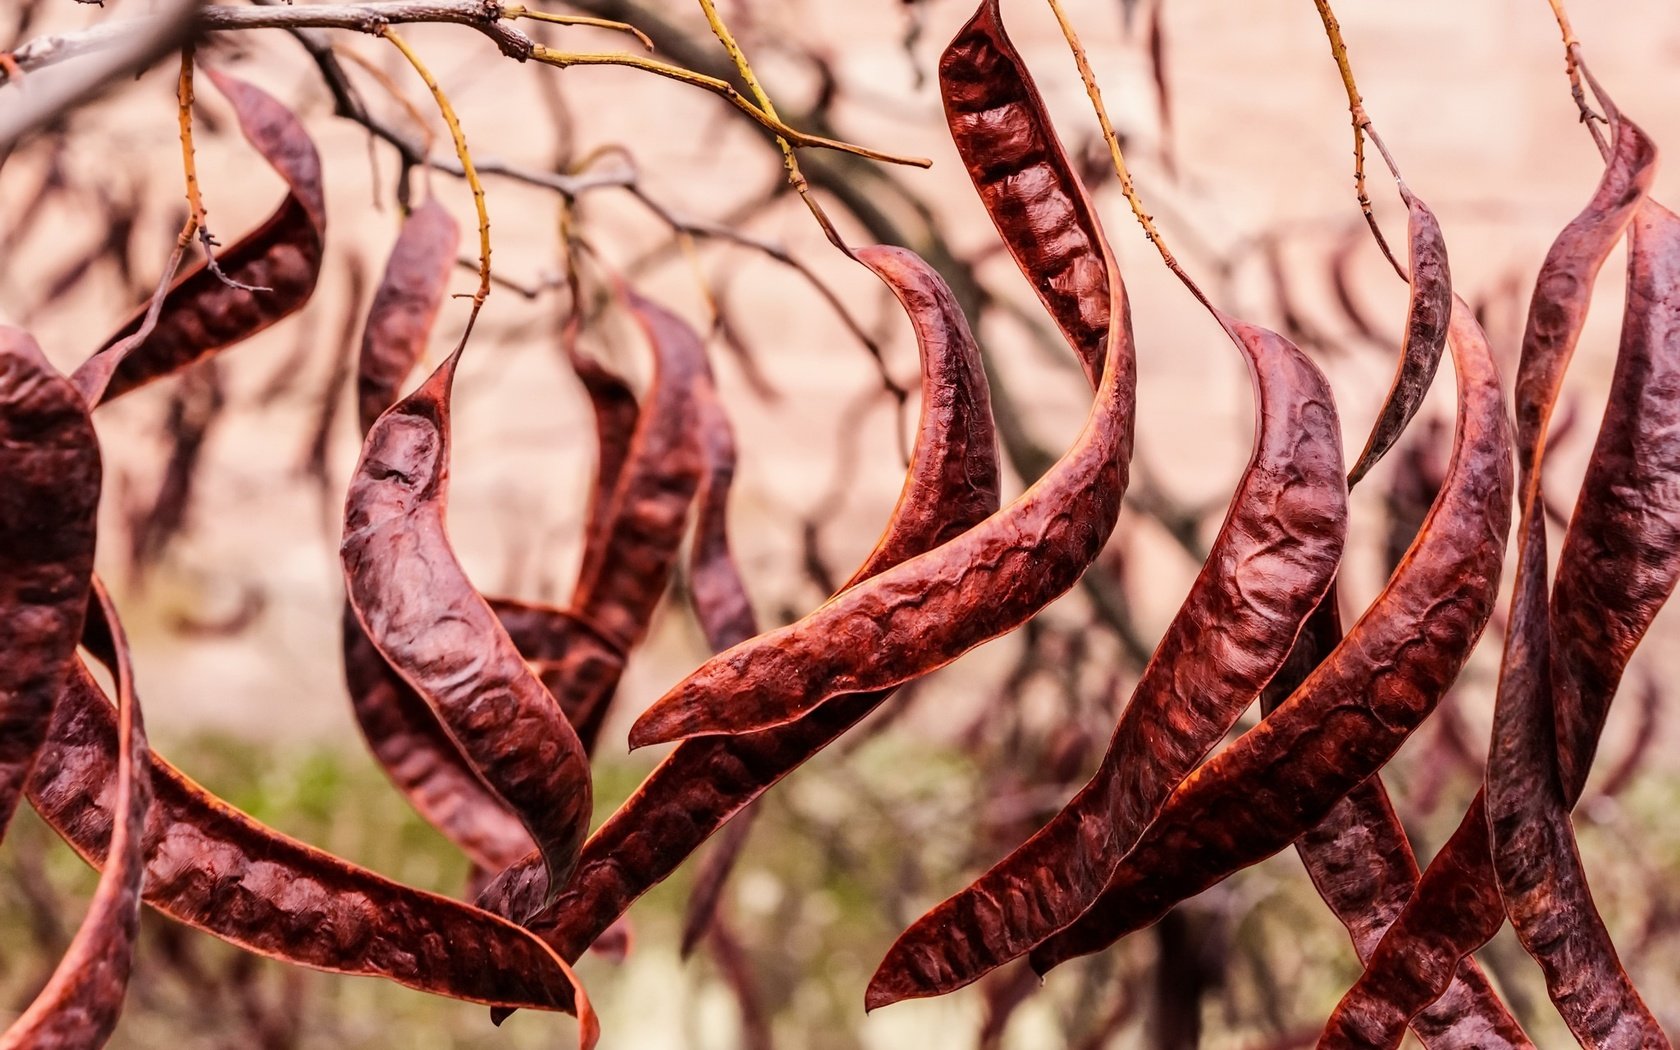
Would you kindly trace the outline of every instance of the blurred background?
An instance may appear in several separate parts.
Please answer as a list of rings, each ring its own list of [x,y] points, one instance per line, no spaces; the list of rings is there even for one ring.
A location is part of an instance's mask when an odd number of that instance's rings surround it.
[[[1078,588],[1032,623],[920,683],[768,795],[709,942],[688,962],[675,950],[694,863],[633,908],[634,946],[622,963],[591,956],[580,965],[613,1048],[1282,1047],[1310,1044],[1358,964],[1290,850],[1229,880],[1107,952],[1038,982],[1013,968],[949,997],[862,1014],[863,986],[896,932],[1032,833],[1091,772],[1142,663],[1188,588],[1249,452],[1253,406],[1240,357],[1161,263],[1125,209],[1067,48],[1043,4],[1011,0],[1005,16],[1105,217],[1135,304],[1140,367],[1135,475],[1113,543],[1093,572],[1117,604]],[[310,55],[283,31],[221,34],[199,56],[262,85],[300,113],[325,158],[329,216],[327,263],[308,309],[229,353],[100,411],[107,470],[99,562],[125,614],[154,746],[206,787],[282,830],[407,882],[459,895],[468,866],[391,788],[360,742],[341,681],[338,516],[359,440],[343,368],[399,222],[396,155],[334,109]],[[868,553],[897,496],[916,407],[916,353],[904,315],[874,278],[834,250],[784,184],[774,143],[713,95],[626,69],[519,66],[464,26],[414,26],[404,32],[451,96],[476,157],[528,171],[632,174],[569,202],[571,228],[602,258],[705,332],[743,451],[731,509],[732,541],[765,624],[802,616]],[[1349,450],[1357,450],[1387,388],[1404,319],[1405,289],[1383,264],[1354,204],[1347,102],[1309,0],[1069,0],[1148,206],[1181,260],[1227,311],[1282,330],[1314,355],[1336,388]],[[1082,423],[1089,391],[981,209],[945,133],[934,70],[939,50],[972,11],[970,0],[724,0],[723,9],[788,123],[935,162],[926,172],[805,151],[806,173],[848,240],[904,243],[946,271],[992,364],[1011,495],[1040,471]],[[1590,196],[1601,164],[1570,99],[1556,27],[1541,0],[1423,0],[1403,5],[1346,2],[1338,9],[1368,110],[1416,191],[1443,221],[1457,290],[1476,307],[1510,375],[1536,270],[1552,238]],[[461,368],[449,523],[460,558],[485,592],[563,602],[575,570],[594,449],[589,407],[559,350],[562,197],[550,188],[486,175],[498,280]],[[80,362],[150,293],[183,215],[171,61],[21,144],[0,172],[0,322],[28,327],[63,368]],[[482,1009],[253,959],[148,914],[130,999],[113,1047],[564,1046],[572,1021],[524,1013],[495,1030]],[[1666,612],[1633,662],[1576,823],[1597,899],[1634,978],[1665,1023],[1680,1028],[1676,719],[1676,614]],[[28,1002],[74,930],[94,876],[30,814],[20,814],[0,863],[0,1022]],[[1454,827],[1481,774],[1499,646],[1491,632],[1450,698],[1383,774],[1424,861]],[[1450,364],[1416,425],[1354,496],[1343,613],[1367,606],[1426,508],[1451,434]],[[1680,142],[1680,11],[1669,0],[1576,5],[1576,29],[1596,76],[1660,145]],[[625,679],[597,761],[600,815],[626,797],[663,749],[627,754],[624,731],[634,715],[708,655],[678,582]],[[1549,483],[1552,501],[1569,507],[1603,409],[1624,285],[1619,252],[1606,267],[1567,391]],[[198,165],[213,230],[229,244],[274,209],[282,188],[240,138],[224,102],[206,89],[199,102]],[[574,9],[628,19],[656,36],[664,58],[722,74],[726,61],[694,4],[588,0]],[[12,0],[0,14],[3,45],[147,12],[147,0]],[[1507,931],[1480,955],[1540,1046],[1567,1045],[1534,967]],[[635,378],[649,367],[635,329],[611,310],[594,315],[584,347]],[[446,138],[413,71],[381,41],[344,32],[331,39],[387,74]],[[552,47],[617,51],[623,37],[520,22]],[[1390,241],[1404,244],[1404,211],[1374,156],[1370,190]],[[436,172],[429,187],[470,231],[472,198],[461,180]],[[350,73],[381,119],[413,120],[371,74]],[[467,305],[456,301],[439,318],[431,361],[457,341]],[[1673,204],[1680,175],[1661,171],[1654,196]],[[882,375],[913,392],[899,407]],[[475,287],[469,259],[454,290]]]

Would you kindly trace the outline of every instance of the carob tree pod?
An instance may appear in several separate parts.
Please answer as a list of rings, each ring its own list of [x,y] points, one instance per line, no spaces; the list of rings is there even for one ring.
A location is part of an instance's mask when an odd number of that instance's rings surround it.
[[[1115,525],[1129,473],[1135,396],[1135,368],[1129,310],[1117,269],[1109,259],[1113,311],[1104,374],[1086,425],[1064,456],[1020,497],[970,530],[841,593],[794,625],[770,631],[713,658],[646,710],[630,730],[632,748],[699,735],[756,732],[792,722],[837,696],[892,687],[946,665],[978,644],[1012,630],[1071,587],[1099,553]]]
[[[114,607],[103,585],[95,578],[89,620],[109,639],[117,688],[117,757],[112,809],[123,817],[113,825],[109,854],[116,859],[105,866],[83,921],[56,969],[27,1009],[0,1035],[0,1050],[94,1050],[105,1045],[116,1025],[126,993],[139,924],[140,899],[145,871],[145,833],[152,795],[149,776],[148,747],[133,678],[129,649]]]
[[[1458,962],[1493,937],[1506,918],[1491,855],[1485,792],[1479,792],[1455,832],[1424,872],[1410,902],[1388,929],[1358,980],[1338,1004],[1317,1044],[1322,1048],[1398,1048],[1407,1022],[1441,995]],[[1526,390],[1524,440],[1544,442],[1539,407],[1554,396],[1563,365],[1579,336],[1596,274],[1639,208],[1654,174],[1656,148],[1635,124],[1619,116],[1606,169],[1586,208],[1559,233],[1537,278],[1524,342],[1545,344],[1529,353],[1527,375],[1519,378],[1519,390]],[[1663,284],[1665,266],[1650,262],[1643,274],[1631,269],[1630,292],[1642,280],[1644,310],[1637,310],[1631,297],[1601,443],[1618,434],[1620,457],[1638,452],[1656,466],[1674,454],[1658,429],[1642,430],[1644,423],[1667,417],[1653,399],[1668,398],[1675,352]],[[1604,498],[1605,488],[1622,483],[1620,472],[1636,470],[1623,460],[1615,473],[1601,472],[1595,448],[1581,498]],[[1615,652],[1623,664],[1644,631],[1619,631]],[[1573,805],[1583,785],[1585,771],[1578,760],[1569,764],[1582,783],[1563,783],[1565,801]],[[1642,498],[1663,497],[1646,481]],[[1596,747],[1576,737],[1571,747]],[[1669,565],[1667,587],[1673,587],[1674,566]],[[1573,724],[1569,715],[1559,715],[1559,725]],[[1650,479],[1649,468],[1629,477]],[[1652,553],[1662,562],[1660,543]]]
[[[163,914],[260,955],[331,972],[380,977],[422,991],[490,1005],[564,1011],[579,1016],[586,1046],[593,1043],[598,1026],[581,986],[553,952],[521,928],[467,904],[405,886],[278,833],[210,794],[153,752],[147,771],[155,793],[145,832],[146,879],[143,900]],[[119,750],[116,713],[87,669],[77,662],[57,706],[47,742],[29,785],[29,799],[36,810],[90,865],[103,866],[112,836],[111,798],[104,788],[115,778]]]
[[[1072,957],[1103,949],[1123,935],[1156,921],[1171,905],[1282,849],[1322,820],[1339,800],[1387,761],[1454,682],[1492,613],[1510,518],[1512,475],[1510,438],[1499,381],[1485,338],[1467,308],[1455,302],[1449,336],[1458,384],[1458,422],[1446,484],[1401,566],[1345,639],[1276,711],[1185,780],[1091,908],[1070,926],[1035,949],[1030,959],[1040,973]]]
[[[513,811],[539,848],[556,884],[570,871],[588,829],[593,795],[588,759],[575,730],[513,644],[484,598],[473,588],[452,552],[443,520],[449,467],[450,389],[460,353],[459,347],[416,391],[383,414],[368,435],[346,501],[342,556],[348,598],[369,640],[427,703],[473,768]]]
[[[48,731],[53,706],[72,667],[89,600],[102,470],[98,441],[81,394],[46,359],[33,338],[19,329],[0,326],[0,650],[5,654],[0,663],[0,841],[4,836]]]
[[[1256,393],[1256,443],[1209,557],[1138,682],[1096,773],[1045,827],[964,889],[928,912],[899,937],[872,978],[865,1004],[871,1009],[907,998],[944,994],[1019,956],[1084,913],[1180,781],[1203,759],[1280,668],[1306,616],[1314,609],[1339,564],[1347,516],[1339,425],[1327,381],[1303,353],[1275,333],[1220,316],[1250,370]]]
[[[586,842],[577,870],[553,905],[529,924],[564,956],[575,958],[641,895],[666,877],[704,841],[785,776],[876,708],[890,694],[880,691],[839,698],[798,721],[771,731],[737,737],[706,737],[681,742]],[[923,367],[921,416],[911,464],[894,515],[862,572],[873,573],[983,521],[1000,503],[997,445],[980,353],[949,288],[925,262],[902,248],[862,248],[855,253],[899,295],[915,329]],[[520,915],[545,894],[542,864],[532,855],[497,879],[479,901],[498,914]],[[930,504],[948,508],[945,514],[903,513]]]
[[[117,361],[101,398],[103,403],[178,371],[205,356],[243,341],[297,311],[308,301],[317,283],[323,254],[326,219],[320,158],[304,127],[286,107],[261,90],[215,68],[203,70],[231,105],[244,136],[284,181],[288,192],[277,210],[260,226],[216,255],[217,264],[226,277],[250,288],[235,287],[202,261],[175,279],[163,302],[155,328]],[[141,328],[148,306],[143,304],[83,367],[111,367],[97,360]]]

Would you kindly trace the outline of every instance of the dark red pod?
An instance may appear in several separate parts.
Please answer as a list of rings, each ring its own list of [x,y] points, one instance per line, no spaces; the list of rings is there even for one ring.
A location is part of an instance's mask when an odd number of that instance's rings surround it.
[[[447,294],[448,280],[456,268],[460,229],[445,207],[430,196],[404,220],[369,308],[357,362],[356,388],[359,421],[364,435],[399,396],[401,386],[424,355],[438,312]]]
[[[443,521],[449,465],[449,392],[460,350],[455,351],[419,389],[382,415],[369,433],[346,502],[342,555],[348,598],[369,640],[426,702],[474,770],[506,802],[535,841],[556,881],[570,871],[589,826],[592,796],[588,759],[576,732],[461,569],[450,546]]]
[[[1013,629],[1069,589],[1095,558],[1114,526],[1129,473],[1135,386],[1129,311],[1117,271],[1111,271],[1113,296],[1118,305],[1110,329],[1110,355],[1090,418],[1071,449],[1020,498],[965,533],[843,592],[794,625],[767,632],[712,659],[650,707],[631,729],[632,747],[701,735],[760,731],[794,721],[836,696],[893,687],[947,664],[974,646]]]
[[[1455,303],[1449,340],[1459,381],[1458,424],[1446,483],[1417,540],[1375,603],[1348,632],[1347,637],[1273,714],[1185,780],[1108,884],[1102,896],[1079,920],[1032,952],[1033,965],[1042,973],[1068,958],[1102,949],[1122,935],[1152,923],[1172,905],[1288,845],[1323,819],[1338,801],[1380,767],[1432,709],[1455,679],[1492,612],[1509,523],[1512,482],[1510,440],[1496,371],[1484,337],[1465,306]]]
[[[578,868],[554,905],[530,924],[564,956],[577,957],[643,893],[662,880],[707,839],[781,779],[876,708],[889,693],[877,692],[835,699],[794,724],[740,737],[711,737],[682,741],[586,842]],[[893,519],[859,575],[875,573],[900,559],[933,547],[983,520],[998,506],[999,468],[987,388],[978,350],[948,287],[927,264],[905,249],[871,246],[856,252],[899,296],[914,326],[923,363],[923,401],[912,461]],[[541,862],[531,855],[497,879],[480,902],[500,915],[522,914],[546,893]],[[925,513],[929,505],[944,508],[945,513]]]
[[[98,442],[82,396],[44,357],[34,339],[20,329],[0,327],[0,654],[0,815],[0,840],[4,836],[49,727],[53,705],[72,666],[89,598],[102,470]]]
[[[0,1036],[0,1050],[96,1050],[107,1042],[117,1022],[125,997],[139,923],[140,895],[145,874],[144,835],[152,799],[148,747],[135,689],[128,646],[114,608],[102,584],[94,580],[90,621],[97,619],[97,630],[110,640],[117,686],[117,757],[112,807],[122,820],[113,822],[110,852],[116,859],[105,867],[83,922],[54,972],[28,1008]]]
[[[1108,249],[1094,210],[1052,125],[1043,100],[1020,55],[1004,31],[998,0],[984,0],[942,53],[939,66],[940,89],[949,132],[974,185],[1005,246],[1077,354],[1093,386],[1099,382],[1109,337],[1109,321],[1115,306],[1105,261]]]
[[[155,795],[145,830],[146,878],[143,899],[163,914],[259,954],[330,972],[380,977],[426,992],[492,1005],[575,1012],[580,1018],[586,1046],[593,1043],[598,1027],[588,1001],[573,975],[548,948],[521,928],[466,904],[397,883],[273,831],[211,795],[153,753],[148,771]],[[112,835],[111,797],[103,788],[115,778],[119,751],[116,713],[90,674],[78,663],[58,704],[45,748],[28,787],[35,810],[89,863],[102,867]]]
[[[290,111],[266,93],[224,72],[203,70],[230,103],[246,139],[286,182],[287,194],[280,206],[263,224],[217,255],[218,266],[232,280],[261,290],[254,291],[229,285],[202,261],[175,279],[163,302],[155,328],[117,363],[100,400],[107,401],[179,370],[209,354],[238,343],[299,310],[309,299],[319,278],[326,222],[320,157],[302,125]],[[140,329],[148,307],[142,306],[100,349],[103,354]]]
[[[1567,734],[1572,757],[1559,756],[1551,773],[1539,766],[1540,776],[1560,777],[1566,804],[1578,800],[1602,718],[1624,665],[1679,571],[1672,531],[1678,512],[1661,479],[1680,461],[1667,425],[1680,359],[1674,340],[1672,261],[1671,249],[1630,259],[1630,299],[1610,402],[1578,506],[1592,532],[1569,530],[1559,568],[1559,590],[1572,609],[1577,608],[1573,588],[1594,577],[1612,586],[1633,582],[1621,572],[1639,565],[1639,584],[1606,606],[1585,602],[1590,659],[1590,700],[1568,686],[1554,698],[1588,714],[1557,711],[1560,741]],[[1495,934],[1506,917],[1489,844],[1486,794],[1478,794],[1457,830],[1426,870],[1412,899],[1384,935],[1361,976],[1334,1011],[1318,1046],[1341,1048],[1399,1047],[1407,1020],[1439,998],[1455,965]],[[1641,203],[1654,173],[1655,147],[1634,124],[1619,117],[1607,168],[1587,207],[1558,235],[1537,280],[1524,342],[1524,367],[1518,379],[1525,471],[1545,441],[1545,424],[1582,325],[1597,271],[1636,214],[1656,206]],[[1544,785],[1526,784],[1517,795],[1544,790]],[[1558,857],[1559,839],[1547,846],[1549,857]],[[1624,513],[1630,502],[1642,505],[1639,514]]]
[[[1347,510],[1339,425],[1328,383],[1304,354],[1277,334],[1220,316],[1249,367],[1256,391],[1256,445],[1206,563],[1137,683],[1096,774],[1046,826],[966,888],[924,915],[898,938],[873,977],[865,1003],[871,1009],[907,998],[944,994],[1019,956],[1084,913],[1176,786],[1219,741],[1282,665],[1299,630],[1334,576],[1341,554]]]

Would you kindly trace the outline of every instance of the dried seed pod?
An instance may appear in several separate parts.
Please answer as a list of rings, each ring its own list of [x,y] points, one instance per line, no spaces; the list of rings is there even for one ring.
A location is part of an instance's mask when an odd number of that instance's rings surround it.
[[[699,738],[681,743],[586,843],[578,868],[553,907],[530,924],[562,955],[575,958],[643,893],[662,880],[709,837],[782,778],[873,710],[888,694],[870,693],[836,699],[791,725],[748,736]],[[923,405],[910,469],[886,536],[861,571],[875,572],[888,567],[890,558],[913,556],[980,522],[998,506],[999,468],[988,394],[978,349],[948,287],[926,263],[903,249],[875,247],[856,252],[899,296],[915,328],[923,365]],[[523,914],[546,893],[542,865],[530,855],[489,887],[479,902],[501,915]],[[929,504],[947,508],[944,514],[919,513]]]
[[[74,660],[89,596],[101,479],[100,449],[82,396],[46,359],[33,339],[22,330],[0,326],[0,611],[3,659],[0,663],[0,836],[2,840],[48,729],[53,705]]]
[[[367,636],[385,658],[425,700],[475,771],[510,807],[537,844],[556,884],[570,871],[589,826],[592,796],[588,759],[576,732],[462,571],[450,547],[443,520],[449,464],[449,392],[460,353],[458,348],[417,391],[386,412],[370,431],[347,497],[342,555],[348,598]]]
[[[1367,960],[1390,922],[1403,910],[1417,884],[1419,873],[1407,835],[1388,799],[1380,775],[1374,775],[1332,808],[1326,818],[1295,841],[1296,849],[1318,893],[1349,932],[1359,960]],[[1448,332],[1451,298],[1448,262],[1439,224],[1427,206],[1401,183],[1400,191],[1409,208],[1410,288],[1405,337],[1395,379],[1380,408],[1360,460],[1348,477],[1350,489],[1384,456],[1413,417],[1431,385]],[[1473,959],[1463,960],[1442,1002],[1416,1017],[1413,1027],[1427,1047],[1480,1046],[1489,1050],[1532,1046],[1516,1020],[1508,1012]],[[1262,694],[1262,712],[1269,716],[1344,639],[1334,584],[1307,622],[1284,668]],[[1399,531],[1391,534],[1391,572],[1400,565],[1441,487],[1439,477],[1410,479],[1420,487],[1409,529],[1402,513],[1395,519]],[[1338,290],[1351,304],[1351,294],[1338,267]]]
[[[1111,296],[1110,274],[1104,263],[1108,250],[1094,209],[1052,125],[1042,99],[1018,52],[1003,29],[998,0],[983,0],[974,16],[961,28],[941,56],[939,67],[941,95],[952,140],[1000,237],[1078,356],[1093,386],[1099,382],[1110,334],[1109,322],[1116,305]]]
[[[1573,703],[1576,710],[1604,710],[1623,667],[1660,602],[1652,600],[1673,587],[1677,566],[1671,531],[1677,513],[1658,478],[1667,476],[1679,452],[1666,436],[1677,367],[1671,299],[1673,248],[1656,248],[1668,238],[1656,237],[1630,263],[1629,309],[1599,448],[1615,448],[1600,461],[1598,446],[1590,463],[1580,506],[1600,504],[1608,511],[1634,500],[1645,507],[1640,515],[1589,519],[1592,531],[1606,539],[1594,542],[1572,528],[1565,540],[1565,555],[1590,572],[1559,563],[1559,582],[1572,606],[1578,600],[1561,581],[1616,572],[1617,557],[1645,568],[1629,620],[1624,622],[1593,602],[1584,602],[1608,633],[1594,636],[1604,647],[1588,688],[1603,695]],[[1427,868],[1411,901],[1388,929],[1358,981],[1341,1000],[1319,1042],[1320,1048],[1399,1047],[1407,1020],[1438,998],[1454,965],[1497,933],[1505,914],[1491,857],[1485,793],[1478,794],[1457,830]],[[1633,216],[1650,184],[1656,157],[1654,146],[1634,124],[1619,118],[1612,154],[1592,200],[1555,241],[1537,280],[1525,340],[1525,368],[1518,381],[1525,470],[1545,441],[1545,420],[1583,322],[1596,273]],[[1557,758],[1571,773],[1561,786],[1566,805],[1578,799],[1602,717],[1558,712],[1558,726],[1569,726],[1573,759]],[[1651,211],[1655,229],[1667,225]]]
[[[229,285],[203,261],[174,280],[152,332],[124,353],[100,399],[104,402],[177,371],[211,353],[233,345],[265,329],[301,308],[315,289],[322,260],[326,217],[319,155],[299,120],[285,107],[258,88],[212,68],[205,71],[231,105],[244,136],[286,183],[288,193],[278,209],[260,226],[217,255],[218,267],[235,282],[267,291],[254,291]],[[96,352],[96,359],[139,330],[147,310],[144,305]]]
[[[1180,781],[1216,746],[1283,663],[1304,620],[1318,603],[1340,562],[1347,510],[1339,425],[1328,383],[1316,367],[1292,344],[1272,332],[1221,316],[1250,369],[1256,392],[1256,444],[1208,559],[1138,682],[1096,773],[1050,823],[967,887],[919,919],[894,942],[870,984],[866,1001],[869,1010],[907,998],[945,994],[1022,954],[1084,913]]]
[[[714,653],[749,639],[759,632],[758,622],[730,546],[727,525],[728,500],[737,463],[736,441],[723,406],[709,382],[695,390],[701,413],[701,446],[705,465],[690,551],[690,592],[695,614]],[[679,952],[686,960],[712,927],[724,886],[748,839],[758,808],[749,806],[735,817],[709,852],[687,900]]]
[[[1010,505],[956,538],[844,591],[794,625],[767,632],[712,659],[650,707],[631,728],[630,742],[635,747],[700,735],[759,731],[792,722],[836,696],[893,687],[951,662],[968,649],[1015,628],[1073,585],[1097,555],[1114,526],[1129,470],[1135,386],[1129,311],[1117,270],[1111,269],[1111,294],[1117,306],[1110,328],[1108,360],[1090,418],[1072,447],[1049,472]]]
[[[577,1013],[587,1047],[594,1042],[598,1026],[581,986],[551,950],[519,927],[460,902],[399,884],[271,830],[203,790],[154,753],[147,770],[155,795],[145,831],[146,880],[143,899],[163,914],[259,954],[330,972],[381,977],[422,991],[480,1003]],[[119,751],[116,713],[86,669],[77,663],[55,710],[47,744],[29,783],[29,799],[37,811],[89,864],[103,865],[112,835],[112,799],[104,787],[115,778]]]
[[[48,1050],[103,1047],[115,1027],[125,997],[139,922],[140,897],[145,870],[144,837],[151,800],[147,743],[133,680],[129,650],[114,608],[102,584],[95,579],[90,619],[99,618],[98,628],[109,636],[115,657],[118,749],[112,807],[123,819],[114,823],[109,850],[116,860],[106,865],[82,924],[48,982],[18,1019],[0,1037],[0,1050]]]
[[[1630,419],[1629,404],[1612,404],[1595,451],[1549,605],[1546,593],[1546,518],[1542,486],[1546,427],[1580,323],[1547,328],[1534,311],[1519,373],[1519,437],[1527,454],[1523,537],[1488,761],[1486,801],[1494,867],[1505,909],[1521,942],[1541,967],[1551,999],[1583,1048],[1668,1048],[1668,1038],[1630,981],[1593,902],[1568,813],[1581,794],[1608,708],[1628,660],[1680,576],[1680,502],[1673,491],[1678,447],[1662,447],[1676,419],[1673,383],[1649,392],[1653,415]],[[1636,369],[1649,369],[1653,355],[1680,352],[1680,220],[1647,201],[1636,213],[1630,233],[1629,298],[1622,350]],[[1590,270],[1578,298],[1583,313],[1592,282]],[[1523,383],[1532,368],[1551,381]],[[1651,441],[1651,455],[1642,462],[1641,440]],[[1601,95],[1614,126],[1617,114]]]
[[[1387,761],[1453,683],[1492,612],[1509,523],[1512,482],[1510,441],[1498,379],[1485,339],[1467,308],[1455,302],[1449,338],[1458,379],[1458,424],[1446,484],[1400,569],[1336,649],[1273,714],[1184,781],[1089,911],[1031,954],[1040,973],[1069,958],[1102,949],[1124,934],[1149,924],[1175,903],[1282,849],[1322,820],[1339,800]]]
[[[597,437],[597,463],[585,513],[585,541],[578,574],[579,579],[596,577],[601,569],[599,562],[610,551],[609,534],[612,527],[613,497],[634,443],[640,412],[635,393],[624,378],[599,361],[582,353],[577,346],[579,318],[571,315],[563,325],[561,339],[564,355],[583,387],[592,409]]]
[[[370,640],[347,603],[343,620],[343,658],[346,684],[359,727],[380,767],[419,813],[482,869],[497,871],[536,848],[533,840],[506,803],[484,784],[424,699],[391,667]]]
[[[362,433],[366,433],[382,413],[398,400],[400,388],[424,354],[455,265],[460,229],[445,207],[434,197],[428,197],[403,223],[374,296],[363,331],[357,367],[357,404]]]
[[[571,605],[578,615],[593,624],[618,648],[627,652],[643,638],[654,608],[667,587],[703,469],[698,444],[699,420],[691,392],[709,373],[703,346],[694,330],[677,316],[623,288],[622,299],[642,327],[654,350],[654,374],[628,450],[624,455],[610,505],[589,541],[599,546],[599,556],[586,559]],[[580,723],[580,732],[591,741],[595,734]]]
[[[1357,483],[1390,449],[1416,413],[1432,383],[1447,341],[1452,293],[1448,259],[1441,227],[1430,209],[1401,182],[1399,190],[1408,207],[1408,224],[1410,287],[1405,335],[1394,381],[1374,423],[1365,447],[1348,476],[1350,486]]]
[[[1387,929],[1407,907],[1419,883],[1419,870],[1405,831],[1393,809],[1379,774],[1375,775],[1346,795],[1320,823],[1300,837],[1295,846],[1316,890],[1349,932],[1357,957],[1363,964],[1371,958]],[[1413,1030],[1430,1050],[1474,1046],[1487,1050],[1518,1050],[1533,1047],[1520,1025],[1502,1003],[1474,958],[1459,960],[1441,999],[1410,1020]],[[1265,692],[1262,707],[1269,715],[1343,639],[1333,588],[1307,623],[1286,668]]]

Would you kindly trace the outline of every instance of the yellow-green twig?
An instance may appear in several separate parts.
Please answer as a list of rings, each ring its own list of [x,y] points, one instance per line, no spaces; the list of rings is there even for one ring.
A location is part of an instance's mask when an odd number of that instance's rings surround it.
[[[1047,0],[1062,30],[1098,119],[1121,189],[1137,220],[1169,269],[1202,304],[1217,313],[1211,302],[1197,284],[1181,266],[1165,243],[1137,193],[1117,137],[1101,97],[1101,93],[1079,37],[1059,0]]]
[[[730,56],[747,88],[765,114],[776,120],[780,119],[773,103],[757,78],[744,52],[717,10],[713,0],[697,0],[714,34]],[[800,168],[794,149],[786,137],[778,134],[776,139],[783,156],[783,162],[789,181],[830,241],[842,251],[850,251],[838,231],[812,194],[809,185]]]
[[[473,305],[466,329],[469,333],[491,288],[491,254],[490,227],[483,187],[477,175],[464,133],[452,105],[438,83],[418,56],[404,40],[388,27],[379,32],[403,54],[430,91],[451,134],[464,175],[472,191],[478,218],[480,241],[479,287],[473,295]]]
[[[717,94],[767,130],[786,139],[794,148],[823,148],[854,155],[875,161],[926,168],[931,166],[931,159],[895,155],[824,137],[800,132],[767,113],[727,82],[677,65],[626,53],[580,53],[560,51],[541,45],[534,45],[528,58],[560,68],[579,66],[618,66],[637,69]]]
[[[1400,174],[1393,159],[1377,134],[1365,109],[1353,73],[1347,49],[1339,23],[1330,7],[1329,0],[1314,0],[1324,28],[1347,95],[1354,137],[1355,181],[1357,199],[1363,215],[1384,256],[1404,281],[1408,274],[1390,248],[1374,215],[1371,199],[1366,188],[1364,141],[1367,135],[1379,151],[1396,180],[1400,182]]]
[[[563,15],[534,10],[518,5],[502,7],[501,18],[508,20],[523,18],[567,26],[583,26],[606,29],[633,35],[649,52],[655,49],[652,41],[643,31],[628,23],[609,19],[578,15]]]

